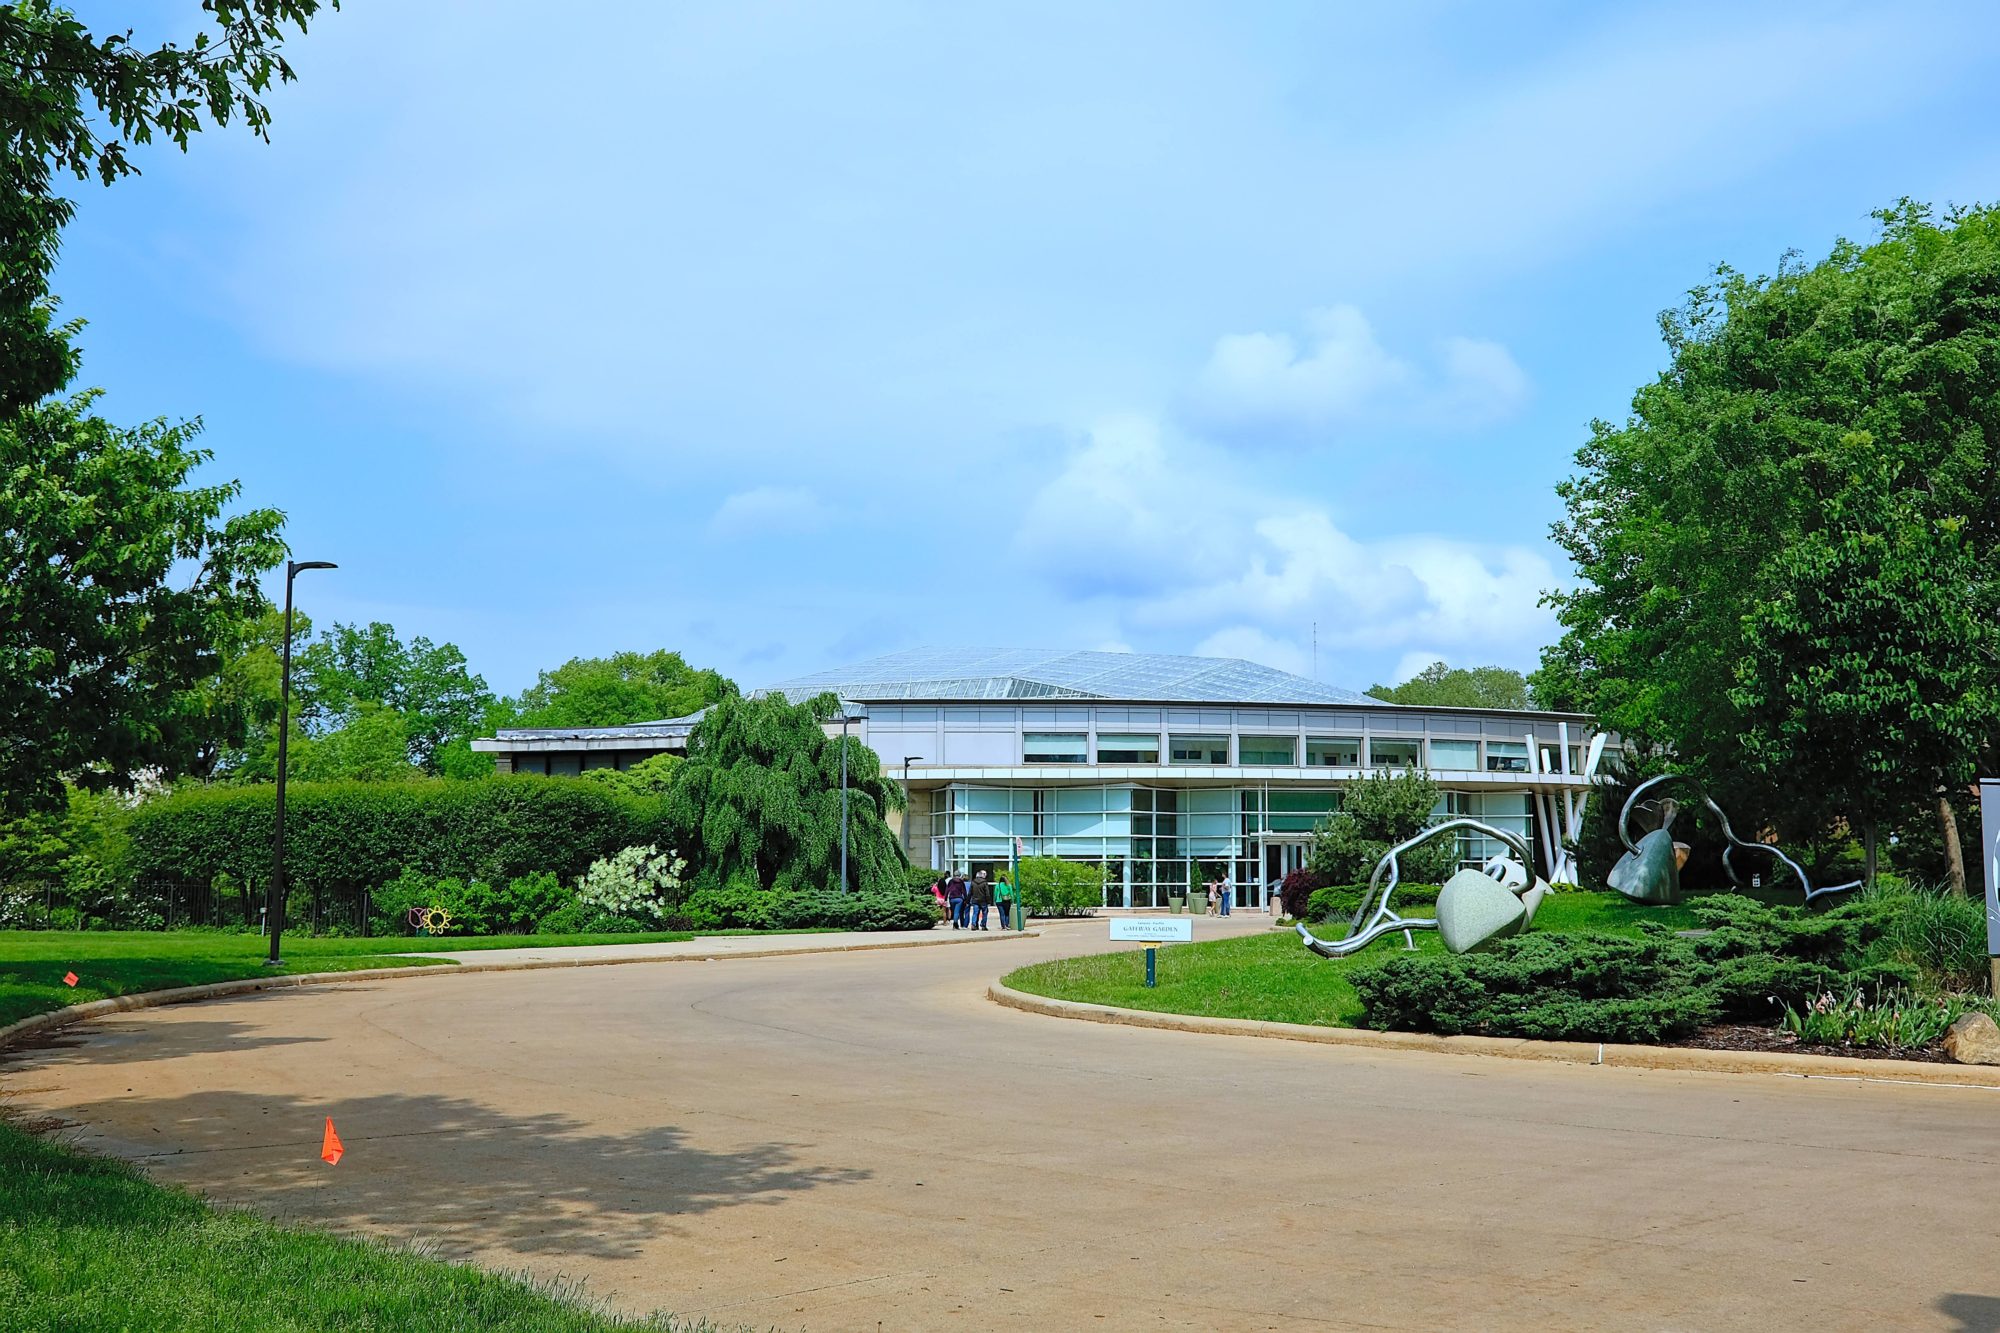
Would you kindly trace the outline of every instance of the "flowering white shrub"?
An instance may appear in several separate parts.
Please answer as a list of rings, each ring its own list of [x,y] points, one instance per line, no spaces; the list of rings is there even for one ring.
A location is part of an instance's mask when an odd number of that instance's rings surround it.
[[[655,846],[634,846],[623,849],[611,857],[598,860],[577,880],[577,901],[609,914],[662,922],[678,898],[687,861],[670,849],[664,852]]]

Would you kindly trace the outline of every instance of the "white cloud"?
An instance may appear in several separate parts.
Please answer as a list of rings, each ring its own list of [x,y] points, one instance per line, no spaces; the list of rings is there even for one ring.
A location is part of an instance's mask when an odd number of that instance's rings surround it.
[[[819,530],[827,520],[827,511],[818,499],[805,489],[764,486],[733,494],[726,498],[711,518],[709,528],[713,534],[723,537],[749,537],[779,533],[794,534]]]
[[[1287,333],[1228,334],[1218,339],[1195,384],[1194,404],[1210,420],[1233,425],[1287,424],[1318,426],[1355,415],[1383,397],[1406,390],[1416,377],[1412,366],[1390,355],[1378,342],[1365,316],[1351,305],[1310,311],[1306,320],[1308,337],[1303,348]]]
[[[1525,403],[1529,390],[1528,378],[1502,344],[1454,335],[1439,342],[1434,366],[1423,367],[1384,348],[1362,311],[1348,304],[1309,311],[1303,343],[1284,333],[1231,334],[1218,338],[1189,395],[1189,414],[1199,424],[1234,436],[1296,438],[1322,436],[1331,428],[1360,424],[1410,424],[1444,427],[1474,426],[1507,416]]]
[[[1228,559],[1229,531],[1212,520],[1215,512],[1237,512],[1251,502],[1240,493],[1225,459],[1190,441],[1168,441],[1156,420],[1126,415],[1102,422],[1063,463],[1058,473],[1031,496],[1013,536],[1018,556],[1072,594],[1157,595]],[[1193,466],[1206,478],[1207,488],[1189,490],[1183,471]]]
[[[1030,502],[1016,536],[1018,556],[1069,592],[1114,601],[1124,624],[1157,639],[1199,642],[1199,651],[1244,656],[1289,670],[1310,670],[1309,647],[1316,623],[1323,679],[1340,679],[1339,654],[1424,654],[1424,664],[1448,654],[1526,666],[1554,629],[1538,598],[1560,578],[1548,555],[1526,546],[1417,533],[1363,542],[1339,528],[1331,514],[1309,500],[1245,487],[1235,462],[1200,442],[1178,438],[1143,418],[1123,418],[1092,433]]]

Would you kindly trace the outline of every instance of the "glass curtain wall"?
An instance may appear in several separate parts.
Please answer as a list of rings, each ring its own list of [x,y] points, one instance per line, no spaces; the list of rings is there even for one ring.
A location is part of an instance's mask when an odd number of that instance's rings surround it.
[[[1484,793],[1470,792],[1447,792],[1436,812],[1440,818],[1460,816],[1467,817],[1520,836],[1528,846],[1531,864],[1536,853],[1529,793],[1522,792]],[[1512,855],[1511,849],[1498,840],[1466,829],[1457,834],[1460,865],[1476,868],[1495,855]]]
[[[1340,793],[1333,789],[1267,791],[1257,788],[1162,789],[1109,784],[1058,788],[951,787],[936,793],[930,828],[946,867],[965,873],[1002,870],[1017,848],[1023,856],[1055,856],[1101,867],[1105,873],[1104,906],[1166,909],[1171,899],[1218,878],[1234,884],[1236,906],[1262,907],[1271,843],[1302,844],[1320,821],[1339,807]]]
[[[1105,873],[1104,906],[1165,909],[1172,898],[1215,878],[1233,881],[1239,907],[1262,906],[1264,886],[1282,859],[1274,850],[1287,845],[1303,847],[1318,824],[1341,807],[1338,789],[1250,788],[1155,789],[1127,784],[1055,788],[951,787],[937,793],[930,820],[946,867],[967,873],[1005,869],[1017,846],[1024,856],[1055,856],[1101,867]],[[1466,816],[1519,835],[1535,855],[1532,805],[1526,792],[1446,792],[1437,817]],[[1508,850],[1503,842],[1467,831],[1458,835],[1459,862],[1472,868]]]

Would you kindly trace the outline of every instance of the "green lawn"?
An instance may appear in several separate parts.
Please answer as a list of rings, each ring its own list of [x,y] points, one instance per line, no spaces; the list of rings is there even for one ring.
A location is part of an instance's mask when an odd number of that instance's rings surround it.
[[[1347,978],[1357,968],[1370,966],[1403,948],[1401,937],[1386,937],[1349,959],[1324,959],[1310,952],[1290,929],[1168,947],[1158,950],[1155,989],[1145,988],[1143,949],[1047,962],[1019,969],[1003,979],[1013,989],[1052,998],[1159,1012],[1335,1026],[1357,1026],[1361,1017],[1360,999]],[[1639,906],[1614,893],[1574,892],[1554,895],[1543,902],[1533,926],[1537,932],[1635,934],[1640,921],[1657,921],[1682,929],[1695,923],[1685,907],[1655,908]],[[1433,930],[1412,933],[1420,952],[1443,952],[1443,943]],[[1316,933],[1331,940],[1345,933],[1345,923],[1315,927]]]
[[[646,943],[697,938],[693,933],[675,932],[599,935],[513,935],[489,937],[316,938],[289,934],[281,941],[285,967],[273,970],[263,965],[267,942],[259,935],[204,931],[9,931],[0,933],[0,1026],[39,1012],[117,995],[275,974],[348,970],[381,966],[450,965],[447,960],[385,959],[384,954]],[[80,979],[73,989],[63,982],[64,973],[74,971]],[[714,934],[751,934],[757,932],[733,931]]]
[[[668,1318],[620,1319],[553,1289],[360,1241],[268,1223],[246,1213],[212,1209],[184,1191],[154,1185],[123,1164],[84,1155],[0,1123],[0,1332],[41,1333],[210,1333],[215,1330],[411,1333],[496,1330],[566,1333],[635,1328],[695,1330],[714,1327]]]

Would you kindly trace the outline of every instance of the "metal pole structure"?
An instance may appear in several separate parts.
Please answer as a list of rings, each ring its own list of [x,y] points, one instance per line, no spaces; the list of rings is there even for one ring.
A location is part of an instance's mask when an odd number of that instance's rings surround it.
[[[844,700],[841,705],[842,713],[841,757],[841,824],[840,869],[841,889],[844,894],[848,891],[848,772],[847,748],[849,716]]]
[[[1010,863],[1011,885],[1014,896],[1010,911],[1013,928],[1017,931],[1025,930],[1026,911],[1022,893],[1019,872],[1019,860],[1020,840],[1018,836],[1013,836],[1010,842]]]
[[[1982,818],[1981,859],[1984,869],[1987,925],[1991,978],[1994,995],[2000,995],[2000,779],[1981,779],[1979,785]]]
[[[285,807],[288,759],[288,712],[293,616],[293,583],[298,572],[309,569],[334,569],[335,563],[320,561],[298,562],[287,560],[281,663],[281,701],[275,801],[273,870],[267,891],[266,918],[269,940],[266,966],[281,966],[280,944],[285,900],[284,852],[285,848]]]
[[[912,847],[914,831],[911,826],[911,810],[909,776],[909,769],[911,762],[925,758],[924,756],[905,756],[903,760],[903,781],[902,788],[905,804],[902,818],[904,846],[907,852]]]

